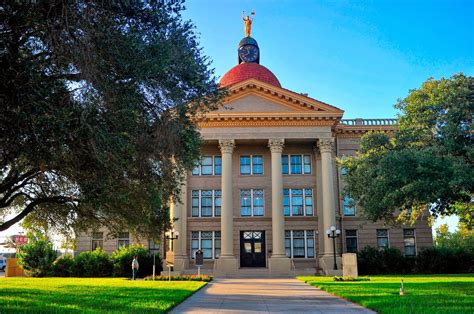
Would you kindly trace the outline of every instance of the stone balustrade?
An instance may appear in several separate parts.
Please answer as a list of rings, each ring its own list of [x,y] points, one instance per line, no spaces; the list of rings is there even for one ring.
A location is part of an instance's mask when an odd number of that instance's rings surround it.
[[[340,120],[340,124],[344,125],[353,126],[382,126],[393,125],[397,125],[397,119],[366,119],[358,118],[356,119],[342,119]]]

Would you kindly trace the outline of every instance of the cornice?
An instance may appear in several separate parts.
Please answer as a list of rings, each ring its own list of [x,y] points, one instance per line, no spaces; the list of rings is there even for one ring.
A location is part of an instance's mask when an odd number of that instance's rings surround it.
[[[274,116],[276,117],[242,116],[226,117],[218,116],[220,117],[209,118],[199,122],[198,125],[201,128],[235,127],[256,127],[279,126],[297,127],[299,126],[303,127],[310,126],[334,126],[338,120],[328,117],[303,117],[299,116],[289,117],[282,117]]]

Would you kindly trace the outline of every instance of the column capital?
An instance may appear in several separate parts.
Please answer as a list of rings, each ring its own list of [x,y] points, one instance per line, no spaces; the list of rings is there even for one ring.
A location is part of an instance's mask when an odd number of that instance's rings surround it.
[[[284,142],[286,141],[282,138],[270,138],[268,142],[268,146],[270,149],[272,153],[282,153],[284,146]]]
[[[235,147],[235,140],[231,139],[222,139],[220,140],[219,141],[219,147],[221,151],[222,154],[227,153],[228,153],[232,154]]]
[[[318,141],[318,146],[321,153],[332,153],[334,146],[334,138],[320,138]]]

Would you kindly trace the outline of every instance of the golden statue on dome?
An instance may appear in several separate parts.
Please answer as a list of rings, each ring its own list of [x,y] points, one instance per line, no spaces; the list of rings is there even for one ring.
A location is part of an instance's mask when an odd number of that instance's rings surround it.
[[[251,33],[251,25],[253,21],[253,18],[255,14],[254,10],[253,12],[253,9],[251,13],[252,17],[251,19],[248,15],[245,17],[244,9],[242,12],[242,18],[244,22],[245,27],[245,31],[246,37],[250,37]]]

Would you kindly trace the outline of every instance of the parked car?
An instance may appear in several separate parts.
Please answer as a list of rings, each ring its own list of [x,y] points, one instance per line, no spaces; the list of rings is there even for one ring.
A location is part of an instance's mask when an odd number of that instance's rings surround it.
[[[2,257],[0,257],[0,269],[1,271],[5,271],[6,267],[6,258]]]

